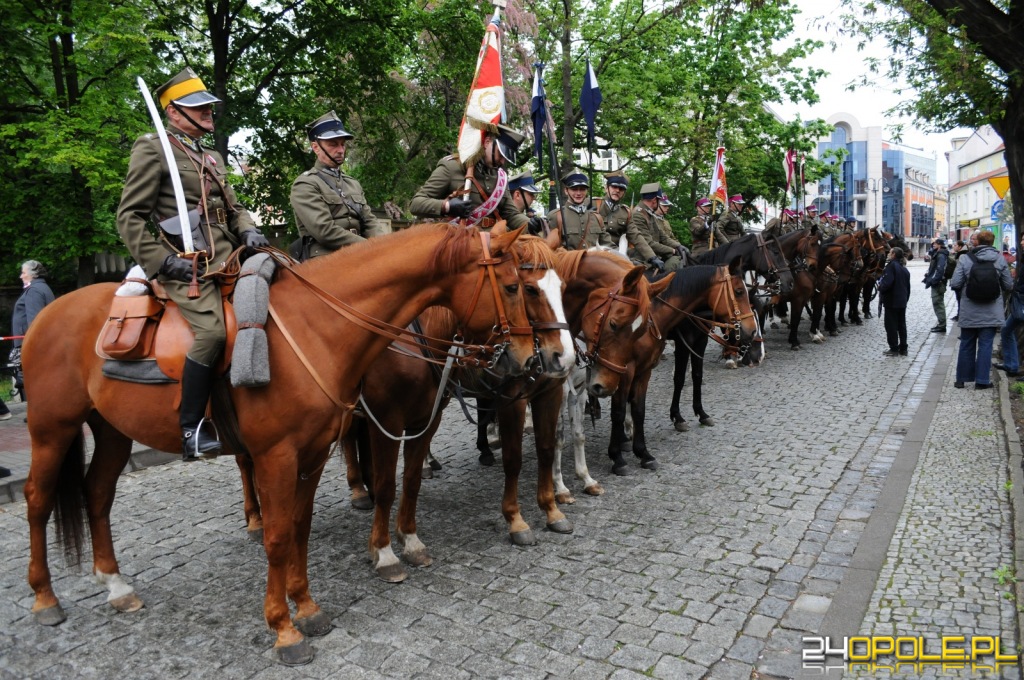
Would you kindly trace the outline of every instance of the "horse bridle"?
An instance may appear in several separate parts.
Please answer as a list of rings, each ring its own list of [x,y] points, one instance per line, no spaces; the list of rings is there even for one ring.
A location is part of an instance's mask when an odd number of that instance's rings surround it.
[[[614,289],[610,289],[606,297],[584,311],[582,317],[584,325],[589,316],[596,314],[595,321],[595,329],[591,338],[587,340],[586,349],[577,354],[586,365],[591,365],[595,362],[613,372],[621,375],[625,373],[627,369],[625,365],[617,364],[600,355],[600,343],[607,315],[607,310],[615,300],[636,308],[639,315],[641,307],[641,298],[631,298],[620,294],[622,283],[620,282]],[[660,333],[655,326],[649,313],[644,321],[648,327],[648,332],[653,333],[656,339],[660,339]]]
[[[769,247],[768,242],[761,233],[755,234],[757,241],[757,248],[761,253],[764,260],[768,267],[765,277],[765,285],[755,284],[752,286],[756,289],[764,288],[767,292],[769,297],[774,295],[778,295],[781,291],[781,281],[779,275],[780,268],[775,261],[774,256]]]
[[[563,330],[570,331],[570,327],[567,322],[549,321],[535,321],[530,318],[530,331],[533,336],[534,346],[534,356],[539,358],[540,350],[540,341],[537,335],[537,331],[559,331]],[[513,256],[516,263],[517,270],[529,271],[539,269],[546,269],[554,271],[545,264],[539,263],[520,263],[517,256]],[[536,364],[538,374],[543,372],[543,365],[539,360]],[[534,376],[528,376],[532,380]]]
[[[729,322],[722,322],[706,318],[675,306],[659,296],[655,299],[689,319],[714,341],[728,348],[737,349],[742,356],[750,348],[750,344],[733,345],[729,343],[727,339],[730,332],[735,332],[740,338],[742,329],[742,321],[756,316],[752,309],[749,313],[743,313],[739,306],[737,297],[731,285],[732,274],[720,266],[712,283],[720,286],[715,298],[710,306],[714,308],[718,304],[723,294],[727,297],[726,301],[732,310],[732,315]],[[712,332],[716,328],[722,328],[724,337],[720,337]],[[763,342],[763,338],[756,336],[753,342]]]

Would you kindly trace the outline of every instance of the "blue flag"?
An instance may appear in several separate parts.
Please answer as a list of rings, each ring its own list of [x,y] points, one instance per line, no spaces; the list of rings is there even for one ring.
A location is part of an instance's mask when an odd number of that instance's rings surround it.
[[[596,139],[595,130],[596,115],[602,101],[602,97],[595,73],[588,57],[586,64],[586,71],[582,90],[580,96],[579,104],[587,125],[587,137],[589,145],[593,145]]]
[[[533,122],[535,153],[537,157],[539,171],[544,168],[543,155],[544,131],[547,119],[546,102],[542,77],[543,63],[535,63],[534,67],[536,71],[533,86],[531,106],[531,118]]]

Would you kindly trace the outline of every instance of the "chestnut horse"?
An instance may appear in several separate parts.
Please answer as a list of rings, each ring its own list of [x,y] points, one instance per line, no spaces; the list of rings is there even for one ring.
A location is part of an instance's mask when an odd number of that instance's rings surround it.
[[[265,387],[229,389],[237,419],[218,420],[223,426],[235,425],[240,437],[230,449],[251,455],[264,514],[264,545],[269,566],[263,614],[276,635],[275,648],[279,662],[293,666],[311,661],[314,653],[304,636],[327,634],[332,623],[309,594],[307,555],[314,496],[331,444],[347,429],[362,375],[391,339],[381,332],[382,324],[404,327],[429,305],[443,305],[456,310],[468,332],[483,334],[489,327],[520,328],[528,324],[515,265],[507,252],[522,230],[491,237],[474,228],[424,225],[344,249],[287,270],[280,270],[270,292],[270,305],[277,313],[266,325],[272,381]],[[178,386],[125,383],[104,377],[93,345],[106,319],[115,285],[100,284],[77,290],[49,305],[34,322],[22,349],[25,374],[37,395],[27,407],[33,459],[25,487],[31,546],[29,582],[35,593],[34,616],[43,625],[57,625],[66,618],[53,591],[47,559],[47,523],[56,506],[57,535],[72,559],[82,556],[82,507],[87,511],[94,555],[93,572],[110,590],[108,601],[119,611],[135,611],[143,604],[120,574],[114,551],[109,517],[118,478],[129,458],[133,439],[159,450],[177,450],[180,435],[175,408]],[[534,361],[535,340],[527,329],[526,335],[507,335],[498,350],[505,370],[518,374]],[[563,354],[572,352],[555,336],[538,349],[545,364],[559,364]],[[84,475],[83,423],[89,423],[96,445],[88,475]],[[288,598],[296,605],[294,624],[289,612]]]
[[[646,334],[634,344],[634,355],[612,399],[611,416],[612,426],[608,452],[613,464],[612,473],[619,475],[628,475],[628,468],[622,455],[629,442],[625,432],[626,410],[630,408],[633,424],[632,450],[644,469],[657,469],[657,461],[647,448],[644,427],[647,390],[652,370],[659,361],[668,337],[679,324],[688,320],[701,323],[697,313],[710,309],[713,318],[723,322],[702,322],[722,326],[737,333],[740,355],[751,349],[751,357],[755,365],[764,357],[763,343],[757,318],[750,306],[748,291],[742,275],[740,258],[736,258],[728,265],[693,265],[677,271],[675,279],[666,292],[656,298],[652,313],[655,326],[662,332],[658,335]],[[593,396],[605,396],[592,390]]]

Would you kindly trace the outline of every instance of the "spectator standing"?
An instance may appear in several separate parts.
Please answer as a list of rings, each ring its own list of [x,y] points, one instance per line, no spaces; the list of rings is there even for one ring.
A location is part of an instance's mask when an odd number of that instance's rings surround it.
[[[1001,332],[1002,363],[995,364],[996,368],[1005,372],[1008,376],[1017,377],[1021,375],[1020,371],[1019,354],[1016,336],[1017,328],[1024,324],[1024,277],[1021,273],[1020,259],[1024,256],[1024,235],[1021,240],[1021,247],[1017,249],[1017,256],[1018,260],[1014,280],[1013,289],[1010,294],[1009,313],[1003,326]]]
[[[883,353],[887,356],[907,356],[908,352],[906,313],[911,291],[910,275],[907,269],[903,249],[896,247],[889,251],[889,260],[878,283],[880,299],[884,309],[884,323],[889,349]]]
[[[944,298],[947,286],[945,275],[946,264],[950,253],[946,248],[944,239],[938,238],[933,241],[930,253],[929,269],[923,281],[926,288],[930,288],[933,308],[937,322],[930,332],[941,333],[946,333],[946,314]]]
[[[16,336],[24,336],[34,320],[41,310],[55,299],[52,291],[44,280],[47,274],[45,267],[39,261],[29,260],[22,264],[20,277],[23,283],[23,293],[15,303],[12,319],[12,333]],[[24,383],[23,374],[20,368],[16,371],[15,380],[15,386],[19,391],[23,402],[27,401],[27,394]],[[11,362],[20,364],[21,338],[14,341],[13,360],[16,356],[19,360]]]
[[[958,239],[953,245],[950,257],[956,262],[958,262],[960,257],[966,249],[966,245],[964,241]],[[957,305],[957,311],[955,315],[949,319],[952,321],[958,321],[959,319],[961,291],[954,289],[954,293]]]
[[[971,235],[972,249],[960,258],[950,284],[954,290],[962,290],[960,322],[960,343],[954,387],[963,388],[967,382],[974,382],[976,390],[992,388],[990,376],[993,341],[997,330],[1004,325],[1003,297],[997,294],[989,301],[979,301],[971,286],[979,282],[976,277],[973,281],[971,273],[974,267],[986,262],[992,262],[998,281],[998,287],[1006,293],[1012,289],[1013,283],[1008,266],[1000,252],[993,247],[995,236],[993,232],[984,231]]]

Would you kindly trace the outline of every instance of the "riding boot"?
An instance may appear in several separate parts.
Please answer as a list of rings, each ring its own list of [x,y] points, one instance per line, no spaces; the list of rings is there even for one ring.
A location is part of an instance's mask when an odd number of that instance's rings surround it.
[[[180,424],[182,431],[182,439],[183,461],[196,460],[203,455],[215,455],[221,452],[221,444],[217,439],[204,432],[200,426],[203,420],[209,400],[214,376],[212,368],[186,357],[182,378],[182,390],[180,412]]]

